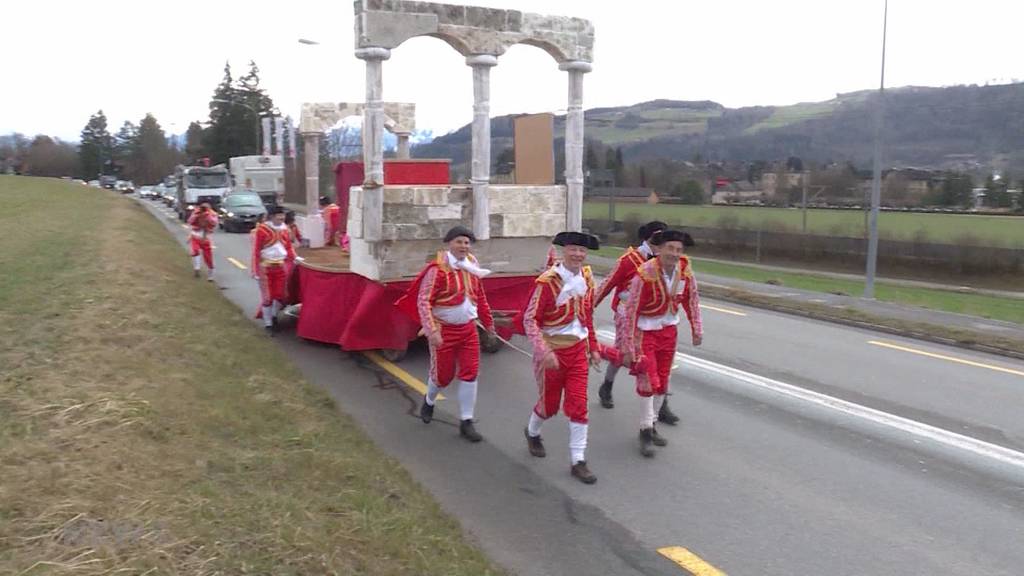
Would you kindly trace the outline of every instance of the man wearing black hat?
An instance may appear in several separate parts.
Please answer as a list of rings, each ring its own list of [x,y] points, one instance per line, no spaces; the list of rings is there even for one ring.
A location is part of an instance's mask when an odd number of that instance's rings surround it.
[[[595,308],[613,291],[612,306],[616,330],[615,347],[620,350],[625,350],[624,338],[629,338],[631,333],[625,323],[625,300],[629,298],[628,286],[638,267],[647,260],[655,256],[657,242],[651,237],[669,227],[662,221],[652,221],[638,228],[638,238],[641,244],[636,248],[629,247],[618,260],[614,269],[606,278],[597,290],[594,304]],[[597,392],[602,406],[609,409],[613,408],[612,387],[620,366],[613,362],[609,362],[603,383]]]
[[[676,350],[679,306],[683,308],[690,323],[693,346],[701,346],[703,333],[697,286],[689,260],[683,253],[685,247],[695,244],[689,234],[676,230],[666,230],[660,233],[659,255],[639,267],[629,286],[630,295],[626,306],[627,326],[632,337],[625,339],[626,348],[623,354],[623,364],[629,365],[633,359],[642,356],[655,366],[653,370],[634,371],[637,383],[637,392],[642,398],[642,418],[639,438],[641,455],[648,457],[655,455],[652,446],[666,446],[668,441],[659,435],[655,427],[655,417],[665,400]]]
[[[540,396],[531,413],[525,433],[529,451],[533,456],[544,457],[546,453],[540,434],[543,422],[558,413],[560,403],[569,421],[570,474],[587,485],[596,482],[596,476],[589,470],[585,457],[588,431],[587,386],[589,364],[597,364],[601,358],[593,324],[594,283],[589,266],[584,265],[588,250],[598,249],[598,240],[590,235],[577,232],[562,232],[555,237],[553,244],[562,247],[562,260],[539,277],[524,315],[525,331],[534,348],[534,365]]]
[[[339,206],[333,202],[326,196],[319,197],[319,204],[321,208],[320,214],[323,219],[325,228],[325,245],[330,246],[336,246],[341,245],[341,222],[340,224],[341,211]]]
[[[472,442],[479,442],[482,438],[473,424],[474,410],[477,396],[480,346],[476,326],[477,318],[489,333],[494,334],[494,323],[481,280],[491,272],[480,267],[470,251],[470,246],[476,240],[474,234],[465,227],[457,226],[448,231],[444,239],[447,249],[438,252],[436,257],[422,270],[407,292],[395,305],[418,319],[428,340],[431,360],[428,387],[419,413],[424,423],[431,423],[437,396],[457,375],[460,381],[458,396],[460,407],[460,436]]]
[[[267,332],[272,333],[276,324],[277,313],[282,309],[286,302],[286,275],[287,266],[296,259],[288,226],[284,223],[285,209],[279,206],[274,206],[269,211],[269,220],[258,224],[252,234],[252,252],[251,269],[253,278],[259,281],[262,303],[261,315]]]

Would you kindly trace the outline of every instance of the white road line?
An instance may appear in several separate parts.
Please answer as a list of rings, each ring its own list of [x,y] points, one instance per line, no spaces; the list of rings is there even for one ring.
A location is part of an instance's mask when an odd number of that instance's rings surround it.
[[[920,439],[931,441],[939,444],[1003,463],[1024,471],[1024,453],[893,414],[823,394],[682,353],[676,352],[676,360],[689,367],[730,378],[736,381],[789,398],[797,400],[900,431]],[[614,332],[602,329],[597,331],[600,338],[614,341]]]

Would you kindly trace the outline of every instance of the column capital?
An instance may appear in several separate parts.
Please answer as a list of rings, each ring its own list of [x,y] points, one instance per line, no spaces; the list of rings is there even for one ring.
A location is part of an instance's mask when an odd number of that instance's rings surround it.
[[[497,56],[489,54],[475,54],[466,57],[466,64],[473,67],[492,67],[498,64]]]
[[[575,71],[584,73],[588,73],[592,71],[593,67],[590,62],[582,61],[567,61],[559,63],[559,70],[564,71]]]
[[[391,54],[391,50],[386,48],[378,47],[368,47],[366,48],[360,48],[355,50],[355,55],[358,59],[367,60],[388,60]]]

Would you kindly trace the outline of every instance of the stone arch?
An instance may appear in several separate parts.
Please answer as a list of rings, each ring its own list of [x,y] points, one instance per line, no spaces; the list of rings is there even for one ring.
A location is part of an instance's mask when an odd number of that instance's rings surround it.
[[[530,46],[541,49],[552,57],[558,64],[572,59],[556,44],[541,38],[528,37],[507,44],[506,49],[518,44]]]

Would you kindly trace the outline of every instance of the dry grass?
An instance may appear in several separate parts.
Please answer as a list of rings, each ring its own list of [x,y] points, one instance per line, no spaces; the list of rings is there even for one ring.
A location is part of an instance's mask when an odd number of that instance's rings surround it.
[[[185,257],[160,226],[132,202],[101,191],[52,180],[0,176],[0,223],[7,232],[0,255],[0,434],[0,574],[486,574],[499,572],[475,549],[466,543],[457,524],[393,461],[383,456],[325,395],[305,383],[283,355],[208,283],[191,280]]]

